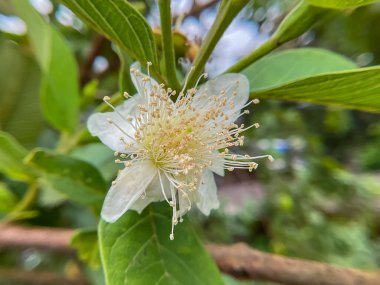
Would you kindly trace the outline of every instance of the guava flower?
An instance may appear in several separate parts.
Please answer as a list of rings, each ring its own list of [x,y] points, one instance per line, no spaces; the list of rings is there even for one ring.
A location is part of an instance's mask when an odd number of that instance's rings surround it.
[[[102,142],[115,151],[116,161],[126,167],[119,172],[105,199],[101,213],[102,218],[108,222],[114,222],[130,209],[140,212],[150,203],[165,200],[172,208],[172,227],[170,239],[174,238],[173,230],[178,221],[182,222],[182,216],[195,204],[205,215],[209,215],[210,211],[219,207],[216,184],[213,173],[223,176],[224,170],[245,169],[251,171],[259,165],[254,160],[258,158],[273,158],[267,155],[254,157],[234,153],[231,149],[243,145],[244,137],[240,133],[252,127],[258,127],[257,123],[250,126],[238,125],[233,122],[248,111],[240,111],[249,105],[258,103],[258,99],[247,102],[249,94],[249,84],[247,78],[240,74],[226,74],[209,81],[197,89],[197,85],[186,91],[182,90],[179,94],[152,79],[149,75],[149,63],[147,76],[137,69],[131,68],[131,76],[138,93],[132,97],[125,93],[126,100],[120,106],[114,107],[109,102],[109,96],[103,99],[114,111],[113,112],[92,114],[88,121],[88,128],[92,135],[97,136]]]

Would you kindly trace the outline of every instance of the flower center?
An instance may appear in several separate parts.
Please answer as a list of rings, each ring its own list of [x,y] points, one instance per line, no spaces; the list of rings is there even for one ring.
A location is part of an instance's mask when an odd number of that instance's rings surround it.
[[[187,174],[192,171],[199,175],[203,168],[207,166],[203,158],[207,152],[203,142],[207,138],[203,136],[201,131],[205,126],[201,123],[197,122],[197,116],[196,112],[186,112],[182,114],[174,114],[169,110],[161,109],[159,117],[153,117],[152,113],[156,112],[156,108],[147,113],[151,119],[138,129],[135,136],[138,143],[142,145],[146,151],[146,156],[150,158],[152,162],[154,162],[158,169],[174,175]]]
[[[110,123],[115,125],[126,136],[120,139],[125,143],[126,153],[119,156],[123,159],[117,159],[116,162],[123,163],[127,168],[138,161],[149,160],[156,166],[163,196],[173,209],[173,215],[171,239],[173,238],[173,228],[180,216],[191,208],[191,197],[197,197],[193,193],[197,190],[205,169],[217,164],[230,171],[238,168],[252,170],[259,166],[253,159],[262,158],[274,159],[268,155],[254,157],[230,153],[230,148],[243,145],[244,137],[240,133],[252,127],[260,127],[256,122],[247,128],[243,125],[239,126],[232,122],[249,111],[239,112],[248,105],[258,103],[257,99],[249,102],[243,106],[235,106],[235,96],[238,96],[239,81],[230,84],[224,89],[220,90],[218,94],[210,94],[208,89],[198,90],[194,87],[186,92],[182,90],[175,101],[170,100],[176,95],[176,92],[152,81],[150,77],[145,77],[137,69],[130,70],[139,80],[139,94],[143,99],[144,103],[137,106],[136,116],[125,118],[122,113],[118,113],[134,130],[133,136],[110,119]],[[171,201],[167,197],[164,187],[163,179],[167,179],[170,185]],[[104,101],[112,107],[108,102],[108,96]]]

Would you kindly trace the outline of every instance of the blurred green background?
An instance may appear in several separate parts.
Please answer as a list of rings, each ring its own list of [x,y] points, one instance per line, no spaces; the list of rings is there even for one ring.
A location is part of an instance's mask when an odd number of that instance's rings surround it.
[[[247,122],[259,121],[261,128],[247,132],[246,151],[253,154],[269,153],[276,158],[274,163],[264,163],[253,173],[235,171],[217,179],[222,207],[207,217],[195,210],[191,212],[191,219],[205,241],[228,243],[243,241],[256,248],[273,253],[365,269],[377,269],[380,263],[380,118],[378,114],[305,104],[265,100],[260,103],[247,118]],[[44,121],[38,99],[41,74],[25,34],[25,26],[13,13],[7,4],[0,1],[0,129],[11,134],[28,149],[38,146],[52,148],[56,143],[60,135]],[[64,35],[80,66],[80,80],[83,94],[81,120],[84,121],[103,96],[117,93],[120,62],[114,47],[106,40],[95,33],[57,1],[32,1],[42,15]],[[362,67],[380,64],[380,4],[373,4],[327,18],[298,39],[286,44],[282,49],[305,46],[321,47],[343,54]],[[74,256],[30,248],[25,250],[0,250],[0,268],[10,269],[0,277],[0,284],[17,284],[6,279],[13,269],[47,271],[89,284],[103,284],[96,260],[91,268]],[[45,189],[39,197],[35,208],[20,218],[24,224],[52,227],[96,228],[97,217],[85,208],[64,200],[55,192]],[[285,14],[293,6],[294,1],[256,0],[238,18],[252,30],[252,45],[258,45],[271,34]],[[113,153],[94,139],[89,144],[77,147],[71,152],[72,156],[85,160],[97,167],[108,182],[112,180],[117,168],[113,163]],[[179,41],[188,38],[189,46],[177,52],[191,59],[204,34],[201,26],[212,20],[214,6],[193,16],[185,28],[186,19],[177,19]],[[26,185],[0,175],[0,215],[4,216],[15,206],[26,190]],[[208,65],[209,73],[216,74],[237,60],[232,54],[244,54],[245,50],[232,50],[231,54],[222,53],[226,62],[215,64],[221,57],[216,53]],[[133,1],[154,27],[157,13],[154,1]],[[226,276],[227,284],[269,284],[254,282],[241,282]],[[236,23],[235,28],[228,32],[233,35],[246,28],[240,23]],[[178,9],[180,15],[188,4],[183,4]],[[183,70],[187,68],[188,62],[183,58]]]

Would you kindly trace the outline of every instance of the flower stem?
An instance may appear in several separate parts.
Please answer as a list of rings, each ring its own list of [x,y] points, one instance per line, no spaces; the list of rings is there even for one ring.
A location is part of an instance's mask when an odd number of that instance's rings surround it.
[[[165,66],[165,73],[169,86],[176,90],[179,90],[180,86],[179,82],[177,78],[176,70],[175,57],[175,52],[173,43],[172,32],[172,20],[170,4],[170,0],[159,0],[158,2],[160,14],[161,27],[162,37],[162,47],[164,56]]]
[[[39,188],[37,183],[34,180],[29,186],[29,187],[24,195],[20,201],[8,215],[1,221],[1,225],[7,224],[19,219],[20,219],[20,214],[29,209],[34,203],[38,197],[39,192]]]
[[[234,65],[225,71],[224,73],[239,72],[258,60],[278,47],[287,42],[298,37],[304,33],[317,22],[336,13],[334,10],[320,8],[309,4],[305,1],[300,1],[288,14],[281,23],[271,38],[261,46],[250,54],[240,60]]]
[[[242,71],[244,69],[254,62],[258,60],[264,56],[272,51],[279,46],[276,38],[271,38],[250,54],[241,59],[234,65],[227,69],[224,73],[234,73]]]
[[[219,40],[229,25],[233,20],[236,16],[244,7],[250,0],[232,0],[230,1],[223,1],[220,7],[216,18],[204,41],[198,54],[195,59],[193,64],[194,68],[190,72],[188,76],[188,80],[184,90],[188,90],[190,86],[193,86],[201,74],[204,68],[206,63]]]

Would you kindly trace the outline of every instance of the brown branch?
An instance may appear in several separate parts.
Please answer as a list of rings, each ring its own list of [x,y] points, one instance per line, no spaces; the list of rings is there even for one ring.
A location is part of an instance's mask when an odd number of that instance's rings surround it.
[[[199,15],[203,10],[213,6],[217,4],[220,0],[210,0],[210,1],[204,4],[195,4],[189,12],[185,13],[182,15],[173,17],[173,21],[176,22],[178,18],[182,19],[189,16],[199,16]]]
[[[230,246],[216,245],[211,244],[207,246],[208,250],[211,254],[222,271],[239,278],[244,278],[277,282],[282,284],[301,285],[376,285],[380,284],[380,273],[372,272],[368,272],[352,269],[338,267],[322,263],[291,258],[264,253],[251,248],[245,244],[241,243]]]
[[[224,245],[208,244],[207,249],[218,265],[221,270],[234,276],[240,278],[277,282],[282,284],[301,285],[380,285],[380,273],[374,272],[367,272],[354,269],[342,268],[322,263],[291,258],[265,253],[251,248],[245,244],[240,243],[233,245]],[[0,248],[21,248],[32,247],[42,249],[47,249],[65,251],[72,254],[73,250],[69,245],[70,239],[73,233],[71,229],[45,228],[29,228],[12,225],[6,225],[0,231]]]
[[[80,82],[81,86],[84,86],[91,78],[92,70],[92,66],[96,57],[100,54],[102,50],[108,41],[105,37],[101,35],[97,35],[94,39],[91,46],[91,49],[81,66],[80,69]]]
[[[63,251],[67,252],[74,250],[69,247],[70,239],[73,234],[73,230],[69,229],[49,228],[30,228],[12,225],[5,225],[0,228],[0,248],[27,248],[31,247],[43,249],[49,249],[57,251]]]
[[[84,285],[89,284],[85,280],[74,278],[76,279],[72,279],[66,278],[50,272],[40,271],[27,271],[14,268],[0,268],[0,284],[4,284],[1,282],[9,282],[5,284],[15,284],[15,283],[19,284],[42,285],[52,285],[50,284],[59,285]]]
[[[213,6],[219,2],[221,0],[210,0],[210,1],[206,3],[201,5],[197,5],[197,4],[193,6],[193,7],[189,12],[184,15],[187,16],[198,16],[203,10]]]

